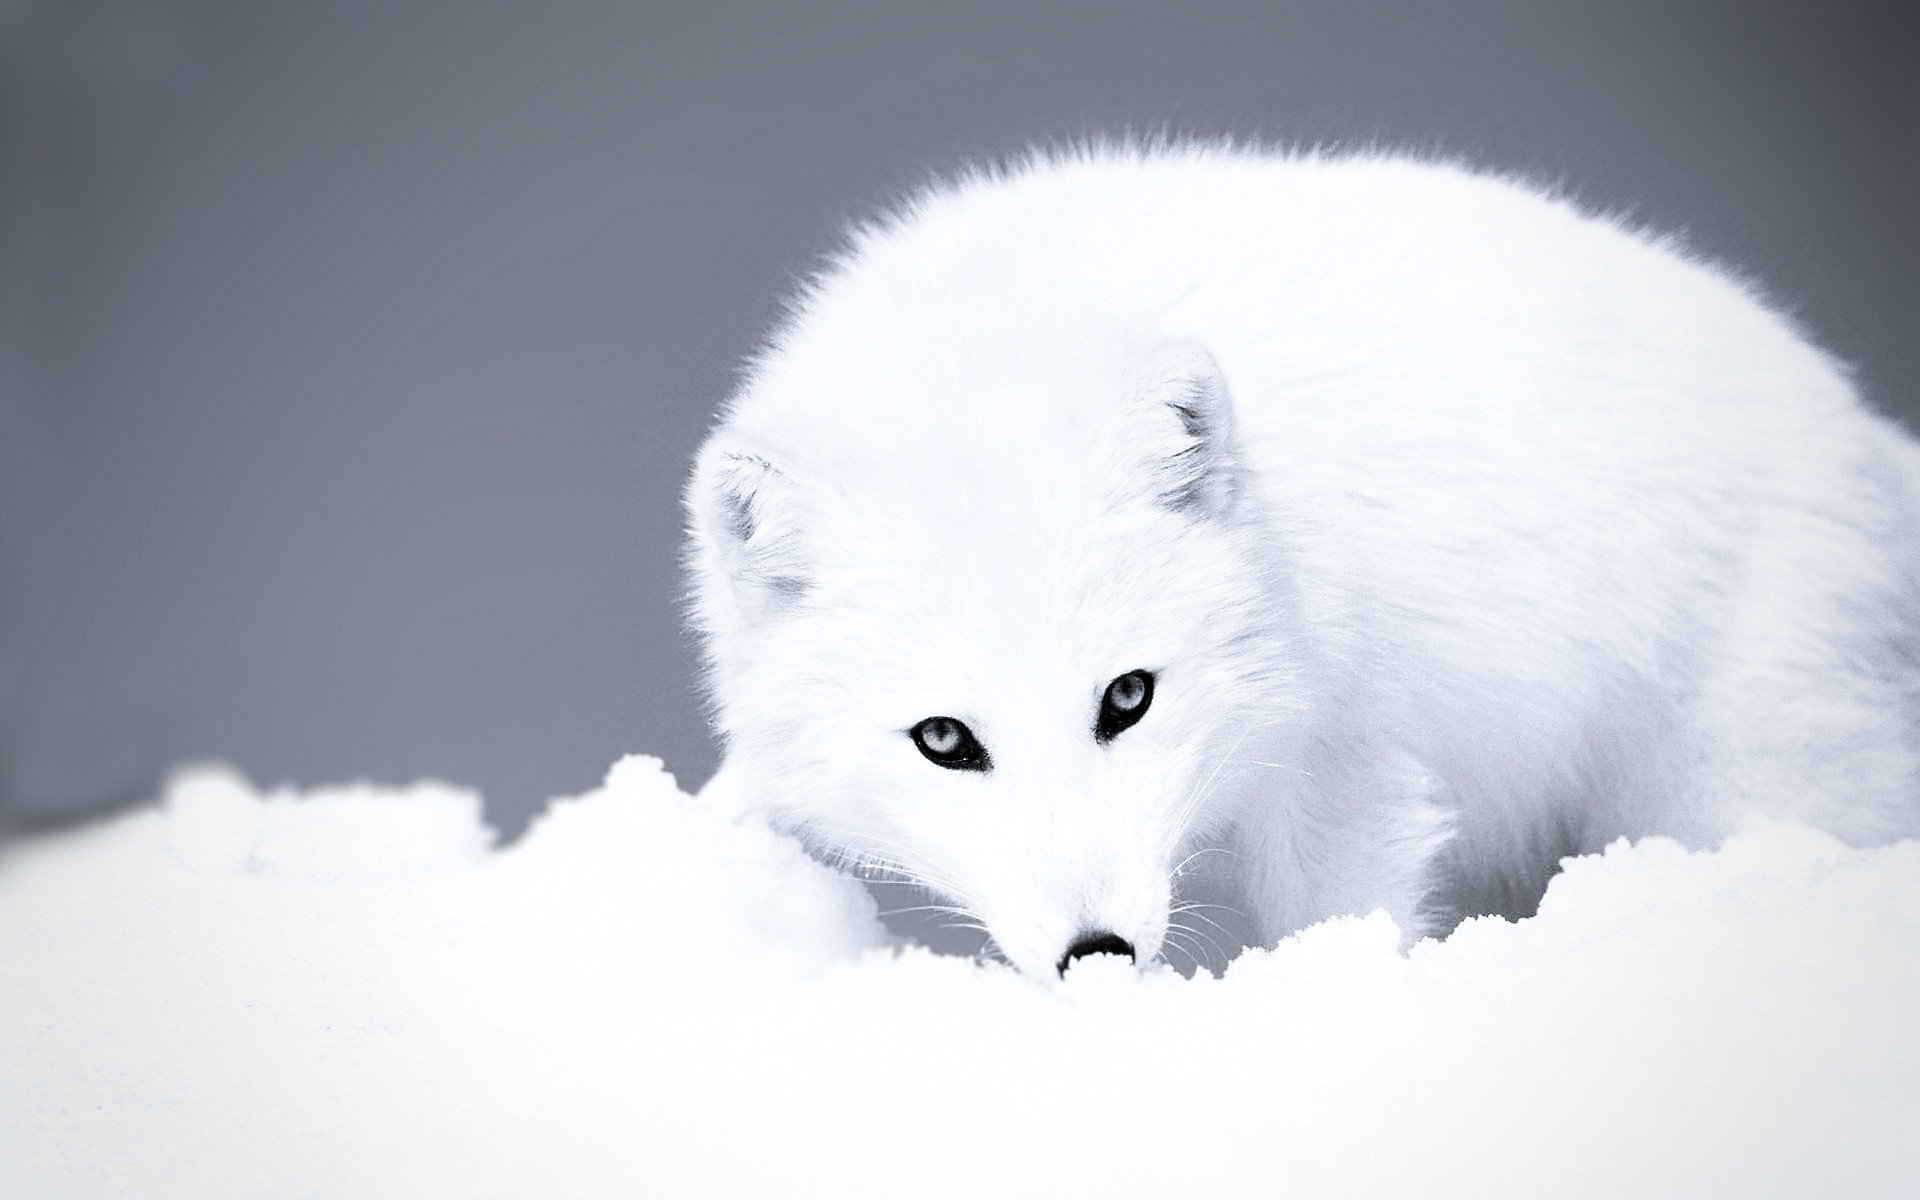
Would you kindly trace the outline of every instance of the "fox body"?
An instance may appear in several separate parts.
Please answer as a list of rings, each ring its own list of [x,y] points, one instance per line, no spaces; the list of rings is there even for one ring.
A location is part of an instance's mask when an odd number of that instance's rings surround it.
[[[1920,450],[1858,400],[1845,372],[1738,281],[1651,237],[1514,182],[1434,162],[1176,147],[1046,155],[935,187],[868,227],[800,293],[701,450],[688,493],[690,590],[726,761],[713,786],[848,862],[920,880],[974,915],[1012,964],[1047,977],[1089,949],[1160,956],[1183,874],[1205,860],[1222,865],[1264,941],[1331,915],[1385,908],[1411,940],[1479,912],[1529,912],[1561,856],[1652,833],[1707,847],[1756,816],[1794,817],[1861,845],[1920,833]]]

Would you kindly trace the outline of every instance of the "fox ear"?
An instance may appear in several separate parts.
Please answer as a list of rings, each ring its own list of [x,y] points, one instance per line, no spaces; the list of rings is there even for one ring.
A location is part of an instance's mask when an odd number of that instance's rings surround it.
[[[1200,516],[1221,516],[1231,507],[1238,490],[1238,467],[1233,408],[1225,380],[1210,351],[1195,342],[1179,341],[1159,346],[1141,374],[1135,401],[1153,430],[1154,446],[1150,468],[1159,500],[1171,510]]]
[[[790,481],[768,459],[748,449],[711,441],[699,455],[687,500],[698,543],[710,552],[745,608],[758,609],[801,594],[807,587],[800,546],[798,500]]]

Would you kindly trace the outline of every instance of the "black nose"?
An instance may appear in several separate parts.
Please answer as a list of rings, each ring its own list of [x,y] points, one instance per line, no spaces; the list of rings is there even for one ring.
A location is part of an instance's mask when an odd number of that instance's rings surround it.
[[[1073,942],[1058,963],[1058,970],[1063,978],[1067,969],[1076,959],[1096,954],[1111,954],[1125,957],[1131,962],[1135,957],[1134,947],[1127,941],[1112,932],[1094,931],[1083,935]]]

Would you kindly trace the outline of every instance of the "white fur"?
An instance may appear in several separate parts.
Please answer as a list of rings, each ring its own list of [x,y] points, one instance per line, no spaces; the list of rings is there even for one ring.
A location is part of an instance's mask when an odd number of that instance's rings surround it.
[[[964,177],[863,230],[795,303],[700,454],[689,495],[692,598],[727,759],[718,788],[852,862],[911,874],[974,914],[1021,969],[1047,976],[1078,930],[1114,930],[1150,959],[1164,948],[1175,875],[1199,848],[1221,846],[1264,940],[1333,914],[1385,908],[1413,938],[1472,912],[1528,912],[1560,856],[1651,832],[1710,846],[1756,815],[1794,816],[1858,844],[1920,834],[1920,451],[1858,401],[1844,372],[1747,288],[1675,247],[1503,178],[1395,157],[1304,157],[1193,147],[1090,150]],[[905,731],[935,714],[965,720],[993,755],[991,772],[946,771],[923,758]],[[1156,698],[1141,723],[1101,746],[1090,730],[1107,681],[1134,668],[1158,671]]]

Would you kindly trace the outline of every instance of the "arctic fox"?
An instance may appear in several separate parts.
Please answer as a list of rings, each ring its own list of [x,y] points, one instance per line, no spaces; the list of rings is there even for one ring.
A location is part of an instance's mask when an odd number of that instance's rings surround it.
[[[1861,845],[1920,834],[1920,449],[1857,399],[1845,372],[1739,281],[1652,237],[1505,178],[1397,156],[1293,156],[1212,146],[1046,153],[934,187],[867,227],[799,294],[700,452],[689,488],[691,603],[726,761],[713,786],[847,862],[921,880],[975,917],[1014,966],[1044,978],[1102,950],[1148,964],[1165,952],[1179,875],[1215,847],[1264,942],[1331,915],[1386,909],[1411,941],[1479,912],[1529,913],[1560,857],[1648,833],[1709,847],[1754,816],[1794,817]]]

